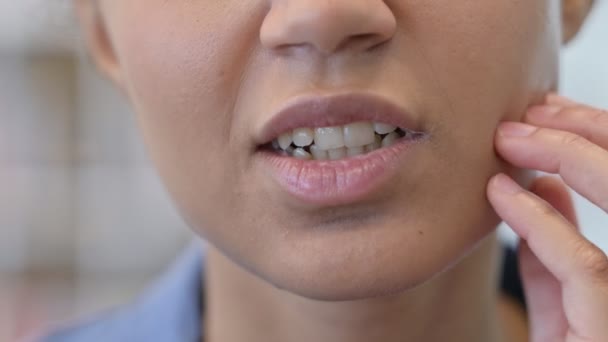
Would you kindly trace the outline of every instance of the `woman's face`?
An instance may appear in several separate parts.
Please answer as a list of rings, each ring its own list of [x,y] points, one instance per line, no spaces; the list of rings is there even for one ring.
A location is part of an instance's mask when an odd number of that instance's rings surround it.
[[[506,168],[494,154],[493,139],[498,122],[519,119],[528,105],[540,101],[543,94],[556,87],[561,24],[560,3],[553,0],[448,1],[444,0],[173,0],[100,1],[101,16],[109,37],[103,58],[106,69],[131,98],[150,154],[177,206],[191,227],[235,262],[276,286],[307,297],[332,300],[360,298],[406,289],[426,281],[468,253],[499,223],[484,196],[488,177]],[[299,96],[343,94],[351,92],[370,94],[386,99],[405,110],[427,137],[409,148],[399,160],[391,162],[386,181],[378,182],[357,195],[316,198],[296,195],[276,171],[268,151],[260,147],[262,130],[285,103]],[[313,105],[290,119],[305,122]],[[338,105],[329,115],[340,116]],[[302,165],[286,160],[288,168]],[[334,172],[335,163],[323,172]]]

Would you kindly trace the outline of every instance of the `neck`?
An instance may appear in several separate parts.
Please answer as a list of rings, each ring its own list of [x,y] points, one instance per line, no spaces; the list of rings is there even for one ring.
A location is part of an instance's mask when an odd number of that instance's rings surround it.
[[[478,248],[453,267],[424,284],[396,295],[352,301],[328,302],[312,300],[278,289],[241,268],[215,249],[209,246],[206,260],[204,336],[205,342],[232,341],[272,342],[285,341],[295,342],[304,341],[334,342],[383,341],[501,341],[501,329],[498,312],[498,274],[500,255],[500,247],[496,235],[492,234],[482,242]]]

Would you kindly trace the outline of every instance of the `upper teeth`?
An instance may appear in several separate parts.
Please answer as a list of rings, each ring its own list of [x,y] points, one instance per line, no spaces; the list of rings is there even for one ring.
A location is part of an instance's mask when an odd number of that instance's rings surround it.
[[[273,141],[273,146],[277,147],[294,157],[302,159],[315,159],[319,160],[330,159],[339,159],[349,156],[353,156],[372,151],[381,147],[390,146],[403,135],[403,131],[392,125],[381,123],[362,121],[340,126],[313,128],[298,128],[283,134]],[[401,136],[398,132],[402,132]]]

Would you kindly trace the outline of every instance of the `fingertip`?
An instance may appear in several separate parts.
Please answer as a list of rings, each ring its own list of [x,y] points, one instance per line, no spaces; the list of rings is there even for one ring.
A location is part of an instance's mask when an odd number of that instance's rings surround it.
[[[539,129],[538,127],[524,123],[520,122],[512,122],[508,121],[500,123],[499,127],[497,132],[499,137],[510,138],[516,138],[527,137],[531,135]]]
[[[530,107],[526,113],[525,117],[525,121],[530,122],[545,122],[552,119],[555,119],[556,115],[562,111],[563,107],[564,106],[552,104],[547,104],[549,105],[535,106]]]
[[[489,183],[491,188],[496,191],[500,193],[505,194],[512,195],[522,191],[522,188],[510,177],[503,173],[499,173],[491,178]]]

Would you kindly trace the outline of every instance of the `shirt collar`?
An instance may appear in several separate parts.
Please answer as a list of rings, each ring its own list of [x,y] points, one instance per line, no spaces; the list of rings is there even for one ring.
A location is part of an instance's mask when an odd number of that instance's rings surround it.
[[[149,290],[145,292],[136,305],[136,312],[151,334],[147,340],[152,341],[200,341],[202,334],[202,311],[204,307],[203,298],[203,260],[204,254],[202,241],[195,239],[178,258],[169,269]]]
[[[199,239],[195,239],[176,260],[169,269],[150,287],[145,291],[132,303],[121,307],[72,324],[59,327],[52,333],[42,338],[30,338],[35,341],[55,342],[108,341],[124,342],[137,341],[170,341],[199,342],[204,335],[201,324],[204,305],[203,274],[204,245]]]

